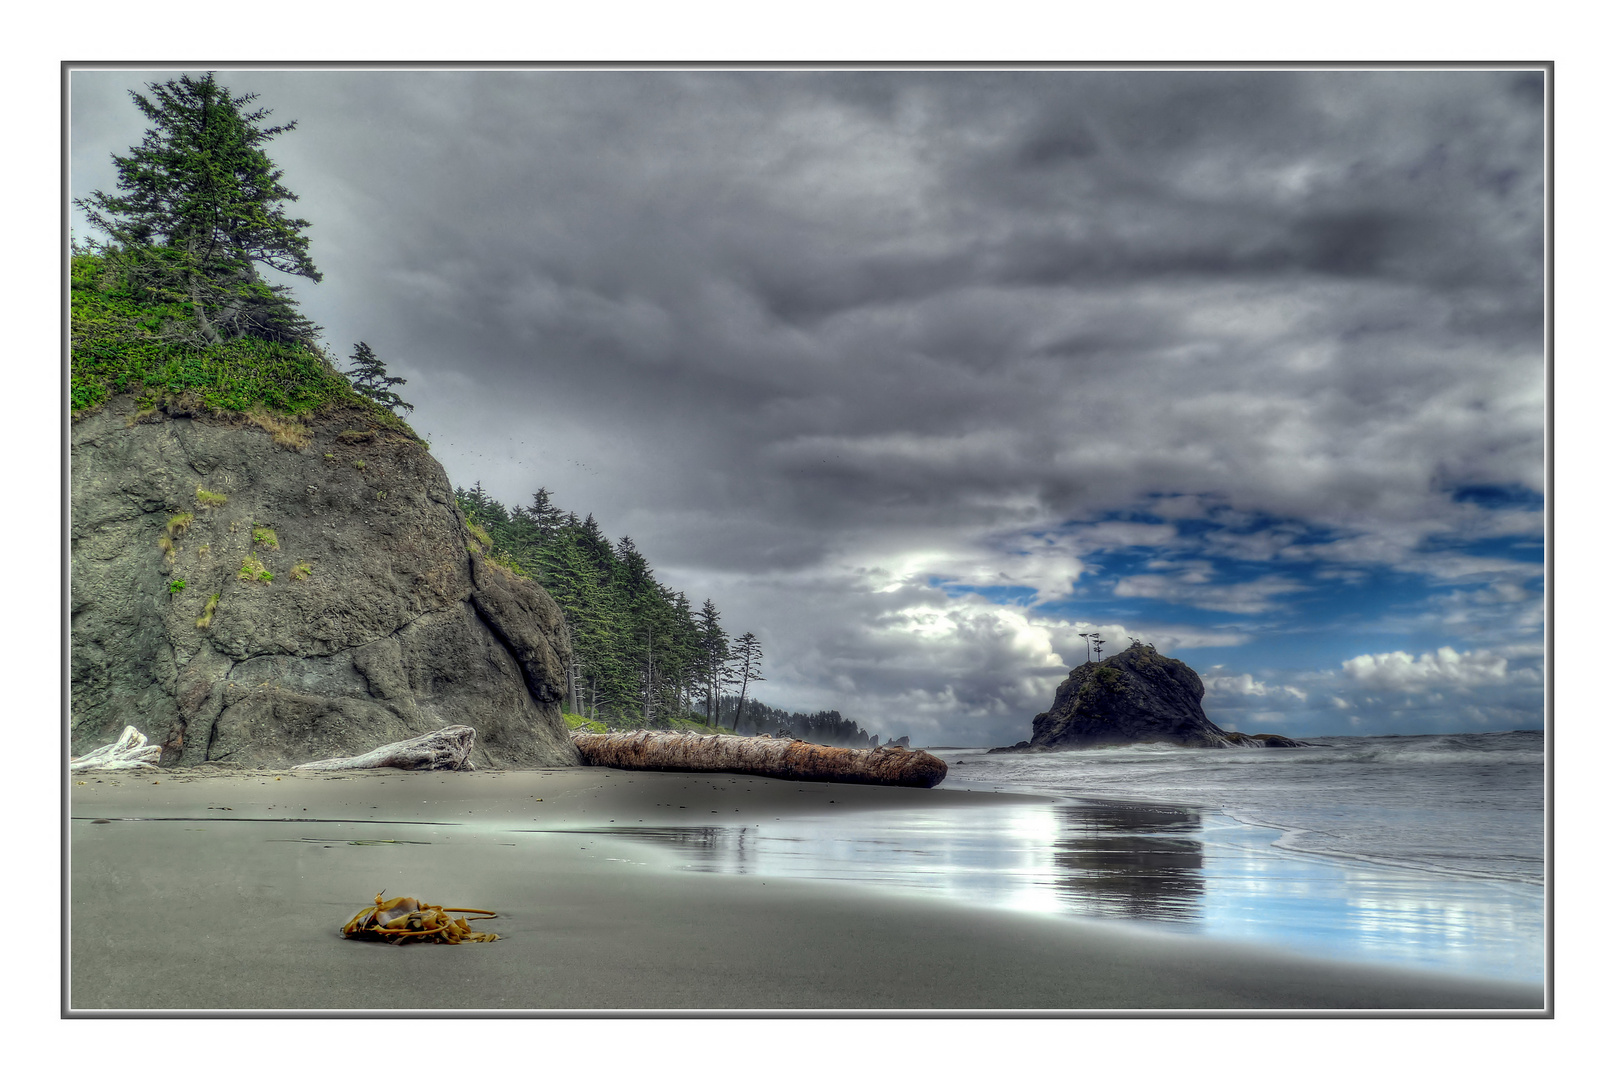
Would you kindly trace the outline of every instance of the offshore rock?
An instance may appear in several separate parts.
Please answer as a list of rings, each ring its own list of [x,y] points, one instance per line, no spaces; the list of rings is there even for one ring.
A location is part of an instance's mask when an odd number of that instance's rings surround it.
[[[1199,676],[1183,662],[1160,655],[1152,646],[1139,644],[1101,661],[1087,663],[1073,670],[1057,690],[1051,709],[1034,717],[1032,740],[991,752],[1030,752],[1164,742],[1186,747],[1293,747],[1304,745],[1280,735],[1247,735],[1223,730],[1207,718],[1200,704],[1205,692]]]
[[[189,414],[181,408],[139,412],[126,395],[71,424],[71,751],[77,753],[109,743],[131,722],[161,741],[163,766],[211,763],[274,767],[361,754],[377,747],[463,724],[478,733],[471,761],[482,768],[579,764],[558,709],[569,648],[560,609],[543,590],[487,561],[460,516],[445,471],[417,440],[359,410],[331,410],[275,434],[243,421]]]

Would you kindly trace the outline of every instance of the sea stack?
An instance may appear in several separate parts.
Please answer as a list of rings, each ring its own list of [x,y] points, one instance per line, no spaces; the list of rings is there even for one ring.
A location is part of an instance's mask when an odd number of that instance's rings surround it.
[[[1088,662],[1073,670],[1057,690],[1052,708],[1034,717],[1032,739],[1000,751],[1042,751],[1118,746],[1142,743],[1167,743],[1185,747],[1295,747],[1303,744],[1280,735],[1246,735],[1222,729],[1208,719],[1200,704],[1206,690],[1199,676],[1182,661],[1161,655],[1151,645],[1137,644],[1104,660]]]
[[[465,523],[444,470],[407,428],[374,410],[334,407],[290,421],[260,423],[171,403],[144,409],[127,393],[74,419],[71,432],[72,753],[103,746],[132,724],[162,745],[162,766],[222,763],[275,768],[370,752],[380,746],[462,724],[477,731],[471,762],[480,767],[539,767],[580,763],[560,713],[569,648],[562,613],[547,592],[490,561],[483,539]]]

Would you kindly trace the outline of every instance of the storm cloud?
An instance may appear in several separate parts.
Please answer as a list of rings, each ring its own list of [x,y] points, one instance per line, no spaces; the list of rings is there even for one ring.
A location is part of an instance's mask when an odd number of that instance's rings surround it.
[[[1022,739],[1067,669],[1087,656],[1080,631],[1151,640],[1207,674],[1212,718],[1295,733],[1540,725],[1544,463],[1544,125],[1540,70],[1332,71],[224,70],[221,79],[299,126],[268,147],[300,201],[324,281],[295,291],[338,355],[362,338],[389,364],[452,481],[521,504],[538,488],[636,542],[667,585],[716,602],[730,631],[755,630],[766,648],[762,699],[784,708],[838,708],[874,731],[977,744]],[[144,125],[127,92],[178,72],[79,70],[70,77],[73,193],[115,185],[109,157],[138,141]],[[1433,698],[1448,682],[1507,701],[1503,712],[1444,711]]]

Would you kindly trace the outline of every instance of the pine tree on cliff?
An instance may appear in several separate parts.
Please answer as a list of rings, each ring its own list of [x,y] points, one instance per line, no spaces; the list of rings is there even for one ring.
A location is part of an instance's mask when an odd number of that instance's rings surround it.
[[[401,398],[391,387],[407,383],[404,378],[389,375],[384,364],[367,344],[361,341],[356,344],[354,353],[349,357],[352,367],[346,372],[355,390],[362,395],[390,409],[401,409],[408,413],[415,407]],[[481,494],[480,480],[476,491]]]
[[[264,127],[269,110],[242,111],[257,95],[232,96],[210,72],[197,79],[183,74],[179,79],[147,85],[150,97],[130,91],[135,104],[153,124],[128,156],[113,155],[120,195],[97,190],[75,204],[86,211],[91,224],[111,237],[134,285],[190,302],[203,338],[211,344],[249,334],[274,340],[310,339],[318,329],[298,314],[285,286],[264,284],[256,269],[261,266],[319,282],[322,276],[308,254],[307,221],[289,217],[281,207],[298,197],[281,183],[282,174],[260,147],[272,137],[294,129],[295,123]]]

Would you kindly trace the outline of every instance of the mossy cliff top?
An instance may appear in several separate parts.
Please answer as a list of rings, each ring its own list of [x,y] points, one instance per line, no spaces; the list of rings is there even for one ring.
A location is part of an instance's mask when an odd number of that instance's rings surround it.
[[[336,406],[360,409],[372,416],[374,422],[415,439],[415,433],[395,414],[360,394],[317,346],[307,341],[273,341],[247,336],[213,345],[204,344],[192,308],[183,298],[133,284],[118,257],[107,253],[75,253],[71,260],[71,408],[75,420],[92,413],[117,394],[132,393],[143,410],[177,403],[194,412],[233,416],[255,412],[299,418]]]

